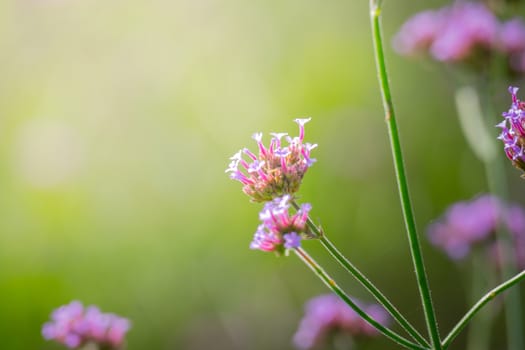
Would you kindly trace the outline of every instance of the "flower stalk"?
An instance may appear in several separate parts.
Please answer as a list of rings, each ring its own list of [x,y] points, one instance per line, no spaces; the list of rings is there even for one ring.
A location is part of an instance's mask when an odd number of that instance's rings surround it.
[[[381,9],[381,2],[376,0],[370,0],[370,14],[375,55],[379,81],[385,113],[385,117],[388,129],[390,142],[394,161],[394,165],[402,207],[411,252],[420,294],[425,316],[426,323],[433,350],[441,350],[441,344],[436,317],[431,297],[429,285],[425,270],[423,259],[415,224],[408,188],[408,184],[404,168],[404,163],[391,93],[388,78],[385,61],[381,31],[381,23],[380,19]]]
[[[525,279],[525,270],[515,276],[506,281],[498,286],[494,288],[483,296],[465,315],[456,325],[445,338],[442,343],[442,348],[447,349],[450,344],[462,330],[469,322],[488,302],[492,300],[498,295],[507,289],[513,286],[524,279]]]
[[[359,315],[379,332],[391,340],[403,346],[408,349],[417,350],[428,350],[428,348],[414,343],[386,327],[372,318],[355,303],[352,300],[324,270],[303,248],[297,248],[293,250],[299,258],[338,296]]]
[[[376,286],[355,266],[344,256],[313,221],[308,217],[306,222],[312,232],[317,236],[324,247],[340,265],[348,271],[367,291],[371,293],[374,297],[387,311],[398,324],[418,343],[423,346],[429,347],[430,346],[428,342],[410,323]],[[292,205],[299,211],[300,207],[295,201],[292,201]]]

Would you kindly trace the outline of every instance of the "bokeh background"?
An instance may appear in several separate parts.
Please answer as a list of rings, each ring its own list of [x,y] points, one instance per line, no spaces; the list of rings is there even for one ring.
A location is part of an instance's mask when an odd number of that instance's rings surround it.
[[[402,220],[375,70],[366,1],[274,0],[149,0],[0,0],[0,349],[60,349],[42,339],[40,330],[53,308],[76,299],[132,319],[133,327],[128,336],[128,349],[292,349],[291,338],[301,317],[304,301],[327,290],[295,256],[284,258],[248,250],[261,205],[249,203],[241,188],[224,173],[230,156],[243,146],[253,147],[252,132],[297,131],[293,118],[311,116],[306,132],[306,140],[320,144],[314,153],[318,161],[308,172],[299,195],[314,206],[312,213],[339,248],[376,283],[422,332],[424,325]],[[459,128],[453,102],[454,82],[440,66],[402,59],[387,46],[386,50],[414,205],[441,329],[447,332],[466,309],[464,267],[452,263],[424,239],[425,227],[454,201],[468,199],[487,190],[483,168],[466,143]],[[426,7],[441,7],[446,1],[384,1],[384,35],[388,42],[404,20]],[[306,242],[305,246],[340,282],[352,295],[371,302],[371,298],[322,251],[316,242]],[[524,203],[525,188],[516,171],[507,162],[513,200]],[[357,349],[390,349],[396,346],[381,338],[359,343]],[[504,323],[501,315],[494,331],[496,347],[503,345]],[[509,97],[503,88],[497,111],[508,108]],[[462,349],[464,334],[450,349]]]

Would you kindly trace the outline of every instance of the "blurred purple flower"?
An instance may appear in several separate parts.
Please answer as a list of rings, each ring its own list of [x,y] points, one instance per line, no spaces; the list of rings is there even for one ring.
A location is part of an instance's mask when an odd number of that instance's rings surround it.
[[[355,336],[374,336],[378,334],[377,330],[371,326],[337,296],[333,294],[327,294],[318,296],[308,301],[305,307],[305,313],[294,336],[293,341],[296,347],[300,349],[311,349],[322,344],[326,337],[333,332],[343,332]],[[389,315],[380,305],[374,304],[369,305],[355,299],[352,300],[375,320],[381,324],[387,326],[390,321]]]
[[[488,59],[495,53],[506,57],[509,71],[515,73],[525,73],[525,25],[521,19],[517,17],[505,22],[501,23],[488,7],[478,2],[457,0],[454,4],[435,10],[426,10],[415,15],[405,22],[393,39],[393,47],[400,55],[411,56],[427,54],[438,61],[450,63],[468,63],[475,67],[488,63]]]
[[[424,11],[415,15],[406,22],[403,25],[399,31],[395,36],[393,40],[393,45],[395,50],[402,55],[413,56],[426,53],[429,48],[434,41],[439,31],[442,27],[444,18],[442,12],[438,11]]]
[[[488,238],[496,226],[497,222],[498,213],[496,212],[499,205],[494,197],[487,195],[478,198],[470,202],[459,202],[454,204],[448,208],[443,218],[429,226],[428,233],[431,243],[443,249],[451,258],[455,260],[464,258],[470,251],[472,245]]]
[[[299,126],[299,136],[293,138],[284,133],[272,133],[272,138],[267,148],[262,142],[262,133],[253,134],[253,138],[258,144],[258,155],[245,148],[241,150],[231,157],[229,166],[225,171],[230,173],[230,178],[243,183],[243,191],[255,202],[264,202],[285,194],[292,194],[298,191],[303,177],[307,170],[316,160],[310,157],[310,152],[318,146],[314,144],[304,143],[304,126],[311,118],[297,119],[295,121]],[[283,145],[283,137],[288,145]]]
[[[430,225],[427,230],[429,239],[432,244],[444,250],[451,259],[456,260],[464,259],[470,252],[474,246],[484,246],[492,257],[497,261],[497,246],[495,233],[498,225],[502,224],[507,228],[512,236],[519,266],[525,266],[525,211],[520,207],[515,205],[511,206],[504,205],[498,198],[490,195],[483,195],[470,201],[458,202],[449,207],[442,218]]]
[[[309,231],[306,222],[308,218],[308,214],[311,209],[311,205],[307,203],[303,204],[296,213],[292,215],[289,211],[291,206],[291,195],[286,195],[282,197],[278,197],[271,201],[266,203],[259,216],[262,223],[258,228],[250,245],[250,249],[258,249],[264,251],[274,251],[281,254],[287,250],[300,247],[301,234],[309,235]]]
[[[499,24],[496,17],[482,4],[478,3],[458,1],[454,4],[435,11],[429,10],[416,14],[404,24],[394,38],[393,45],[397,52],[403,55],[411,55],[428,52],[438,61],[455,62],[469,59],[480,49],[489,50],[495,47],[498,36]]]
[[[508,56],[509,70],[515,73],[521,73],[525,72],[525,24],[521,18],[514,18],[502,24],[500,31],[500,48],[502,52]]]
[[[502,114],[504,118],[504,120],[496,126],[503,129],[498,138],[504,142],[504,150],[507,156],[512,162],[514,166],[523,171],[525,171],[525,157],[524,153],[525,141],[525,103],[519,100],[516,95],[518,91],[518,87],[509,87],[509,91],[512,96],[512,103],[510,109]]]
[[[499,35],[501,48],[503,52],[509,53],[522,52],[525,48],[525,24],[521,18],[516,17],[503,23],[501,26]]]
[[[42,328],[42,335],[47,340],[54,340],[72,349],[76,349],[89,342],[93,342],[111,349],[120,349],[124,342],[125,335],[130,328],[130,324],[129,320],[113,314],[108,314],[102,313],[96,306],[90,306],[86,308],[79,301],[72,301],[71,303],[60,307],[53,311],[50,322],[45,323]]]
[[[499,28],[499,22],[493,13],[484,5],[480,3],[468,2],[457,2],[445,10],[446,20],[430,49],[432,56],[439,61],[450,62],[454,62],[463,61],[475,56],[475,54],[481,50],[489,51],[496,48]]]

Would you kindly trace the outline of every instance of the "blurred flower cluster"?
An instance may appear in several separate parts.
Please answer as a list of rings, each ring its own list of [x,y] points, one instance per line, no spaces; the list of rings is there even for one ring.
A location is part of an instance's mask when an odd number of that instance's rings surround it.
[[[428,235],[432,244],[445,251],[452,260],[460,260],[468,256],[474,247],[483,247],[489,256],[495,263],[499,263],[498,254],[499,249],[496,237],[496,230],[499,224],[507,229],[513,240],[513,246],[516,252],[518,267],[525,268],[525,210],[517,205],[508,205],[492,195],[482,195],[470,201],[458,202],[449,207],[443,216],[428,227]]]
[[[311,209],[311,205],[307,203],[301,205],[300,209],[293,215],[289,214],[291,195],[286,195],[282,197],[278,197],[271,201],[266,203],[262,211],[260,212],[259,217],[262,223],[258,228],[250,245],[250,249],[258,249],[264,251],[273,251],[280,254],[289,249],[298,248],[302,239],[301,234],[308,234],[308,228],[306,225],[308,214]]]
[[[130,323],[128,319],[109,313],[102,313],[97,306],[84,307],[82,303],[78,301],[72,301],[71,303],[62,306],[53,311],[51,315],[51,322],[43,324],[42,333],[44,338],[48,340],[54,340],[72,349],[76,349],[90,342],[94,343],[105,349],[120,349],[124,343],[124,338],[127,332],[130,328]]]
[[[303,177],[307,170],[316,160],[310,157],[310,153],[317,145],[304,142],[304,126],[311,118],[297,119],[295,121],[299,126],[299,136],[293,138],[284,133],[272,133],[272,138],[268,147],[262,143],[262,133],[254,133],[253,138],[258,144],[258,156],[246,148],[242,149],[230,158],[231,162],[226,172],[230,172],[230,178],[243,183],[243,191],[255,202],[264,202],[285,194],[292,194],[298,191]],[[283,137],[287,145],[282,144]],[[243,154],[248,160],[243,159]]]
[[[525,142],[525,103],[519,100],[517,97],[518,88],[514,87],[510,87],[509,90],[512,96],[512,103],[508,112],[503,112],[504,120],[496,126],[503,130],[498,138],[504,142],[504,149],[507,156],[518,169],[525,171],[525,156],[524,152]]]
[[[449,63],[464,63],[472,67],[480,68],[487,65],[491,57],[496,55],[503,56],[508,64],[508,71],[517,74],[525,72],[525,24],[521,18],[517,17],[501,22],[484,3],[457,0],[454,4],[435,10],[426,10],[415,15],[405,22],[393,40],[394,49],[402,55],[411,56],[428,55],[437,61]]]
[[[321,345],[331,334],[341,332],[355,337],[362,336],[374,336],[378,334],[377,330],[371,326],[337,296],[333,294],[327,294],[318,296],[308,301],[305,307],[305,313],[294,336],[293,340],[296,347],[300,349],[311,349]],[[379,323],[385,326],[389,324],[390,320],[389,316],[385,310],[380,305],[374,304],[366,304],[358,300],[353,299],[363,310]]]

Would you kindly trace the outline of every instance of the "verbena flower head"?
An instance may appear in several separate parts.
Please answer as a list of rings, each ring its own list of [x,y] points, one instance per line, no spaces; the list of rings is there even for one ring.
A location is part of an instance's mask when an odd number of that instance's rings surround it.
[[[250,246],[251,249],[256,249],[268,252],[272,251],[278,254],[282,254],[291,249],[300,247],[302,238],[310,235],[309,229],[306,223],[308,218],[309,211],[311,210],[311,205],[307,203],[303,204],[295,214],[290,214],[291,200],[291,195],[285,195],[282,197],[278,197],[266,203],[259,215],[259,218],[262,222],[258,227]]]
[[[346,304],[334,294],[327,294],[318,296],[308,301],[305,307],[305,313],[294,336],[293,341],[297,348],[307,350],[322,345],[328,336],[339,333],[343,333],[348,334],[354,337],[367,336],[374,336],[378,334],[377,330],[371,326]],[[366,304],[356,299],[352,298],[352,300],[376,321],[385,326],[389,324],[390,320],[389,316],[385,310],[380,305],[374,304]]]
[[[245,148],[241,150],[231,157],[231,162],[226,172],[230,172],[230,178],[243,183],[243,191],[255,202],[264,202],[285,194],[293,194],[298,191],[304,175],[308,169],[316,160],[310,157],[310,153],[318,144],[304,143],[304,126],[311,118],[297,119],[295,121],[299,126],[299,136],[293,138],[284,133],[273,133],[269,145],[265,146],[262,141],[262,133],[253,134],[253,139],[257,142],[258,150],[258,155]]]
[[[504,119],[501,123],[496,126],[502,129],[502,131],[498,138],[504,143],[504,150],[507,156],[512,162],[514,166],[523,171],[525,171],[525,158],[524,154],[525,140],[525,103],[519,100],[517,97],[518,87],[509,87],[509,91],[512,96],[512,103],[510,109],[502,114]]]
[[[111,349],[119,349],[123,346],[126,334],[130,327],[130,323],[128,319],[109,313],[103,313],[95,306],[84,307],[79,301],[72,301],[70,304],[64,305],[53,311],[51,315],[51,321],[44,324],[42,328],[42,335],[47,340],[53,340],[62,344],[71,349],[77,349],[90,342],[98,344],[99,346]]]
[[[484,54],[495,48],[497,43],[499,24],[495,15],[486,7],[483,4],[471,2],[458,2],[446,10],[447,20],[442,30],[433,43],[430,50],[433,57],[439,61],[452,62],[465,61],[480,54]]]
[[[457,0],[454,4],[435,10],[426,10],[415,15],[405,22],[393,39],[394,49],[401,55],[410,56],[427,55],[440,62],[466,64],[472,68],[486,68],[494,54],[504,57],[509,74],[525,73],[525,26],[522,20],[517,17],[501,23],[487,6],[478,2]]]
[[[496,18],[484,4],[464,1],[458,1],[454,4],[438,10],[428,10],[415,15],[406,22],[394,38],[394,47],[400,54],[409,55],[427,52],[438,61],[449,62],[465,61],[475,56],[481,51],[488,51],[495,47],[498,36],[499,24]]]
[[[517,262],[520,267],[525,266],[525,212],[521,207],[514,205],[506,205],[497,198],[490,195],[483,195],[472,200],[459,202],[450,206],[442,217],[428,227],[428,235],[432,244],[443,250],[451,259],[459,261],[467,257],[474,247],[484,248],[489,257],[493,259],[498,264],[497,254],[498,250],[496,232],[498,225],[504,225],[512,236],[514,249],[517,255]]]

